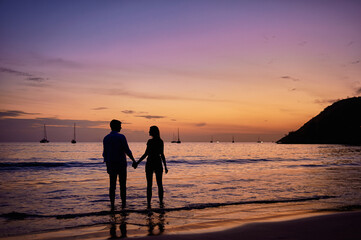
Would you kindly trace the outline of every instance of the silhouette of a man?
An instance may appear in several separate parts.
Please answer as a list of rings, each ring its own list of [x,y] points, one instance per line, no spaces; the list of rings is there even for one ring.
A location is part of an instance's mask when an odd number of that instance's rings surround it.
[[[126,208],[126,189],[127,171],[127,167],[126,154],[135,164],[135,160],[129,147],[126,139],[124,135],[119,133],[121,129],[121,122],[117,120],[112,120],[110,123],[110,127],[112,131],[103,139],[103,153],[104,161],[107,167],[107,172],[109,175],[110,185],[109,190],[109,194],[111,205],[112,210],[114,209],[115,195],[117,177],[119,174],[120,194],[122,202],[122,208]]]

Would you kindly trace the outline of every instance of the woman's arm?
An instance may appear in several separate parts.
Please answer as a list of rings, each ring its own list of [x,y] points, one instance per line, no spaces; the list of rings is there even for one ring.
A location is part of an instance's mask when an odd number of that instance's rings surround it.
[[[164,153],[164,143],[162,143],[162,145],[161,154],[160,154],[165,170],[166,175],[168,173],[167,164],[166,166],[166,161]]]
[[[137,165],[148,156],[149,153],[148,148],[148,144],[147,142],[147,147],[145,152],[141,157],[136,163]]]
[[[137,162],[137,164],[138,164],[147,157],[148,153],[146,150],[145,152]]]
[[[166,175],[168,172],[167,165],[166,164],[166,160],[164,155],[162,152],[161,157],[165,170]]]

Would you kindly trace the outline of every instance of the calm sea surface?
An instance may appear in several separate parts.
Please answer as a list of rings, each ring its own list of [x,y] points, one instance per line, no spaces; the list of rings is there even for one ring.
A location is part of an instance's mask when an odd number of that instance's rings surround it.
[[[109,213],[108,178],[102,156],[102,143],[50,143],[46,144],[34,143],[0,143],[0,237],[85,226],[103,226],[109,224],[110,235],[114,229],[115,224],[119,224],[123,235],[126,231],[128,236],[155,234],[163,232],[191,231],[207,227],[216,227],[222,222],[238,223],[246,220],[267,218],[272,216],[331,209],[355,208],[361,205],[361,146],[325,145],[280,145],[272,143],[199,143],[165,144],[165,153],[169,170],[168,174],[164,175],[165,201],[164,209],[159,209],[156,184],[154,183],[152,207],[157,208],[153,212],[146,211],[146,184],[144,168],[145,161],[135,170],[128,163],[127,200],[128,206],[125,212]],[[136,159],[142,155],[146,147],[146,143],[128,143]],[[117,184],[117,210],[120,210],[119,188]]]

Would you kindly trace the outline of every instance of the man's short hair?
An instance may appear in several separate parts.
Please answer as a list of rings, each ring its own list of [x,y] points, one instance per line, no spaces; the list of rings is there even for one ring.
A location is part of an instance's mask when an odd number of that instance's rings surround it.
[[[113,130],[119,129],[121,126],[121,122],[118,120],[113,119],[110,123],[110,128]]]

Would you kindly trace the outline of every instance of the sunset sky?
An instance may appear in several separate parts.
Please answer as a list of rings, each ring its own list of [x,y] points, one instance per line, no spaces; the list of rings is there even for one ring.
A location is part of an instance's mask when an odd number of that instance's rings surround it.
[[[244,1],[223,0],[219,1],[182,0],[178,1],[138,0],[119,1],[13,0],[0,0],[0,141],[39,141],[42,137],[42,124],[46,123],[49,141],[70,141],[72,136],[72,124],[78,123],[78,141],[100,141],[108,131],[108,122],[114,118],[123,121],[123,130],[129,141],[146,141],[149,126],[158,125],[165,141],[170,141],[179,127],[183,141],[209,141],[212,135],[214,140],[229,141],[233,135],[236,141],[256,141],[259,137],[266,141],[275,141],[290,131],[295,130],[336,100],[361,95],[361,1],[288,1],[284,0]]]

